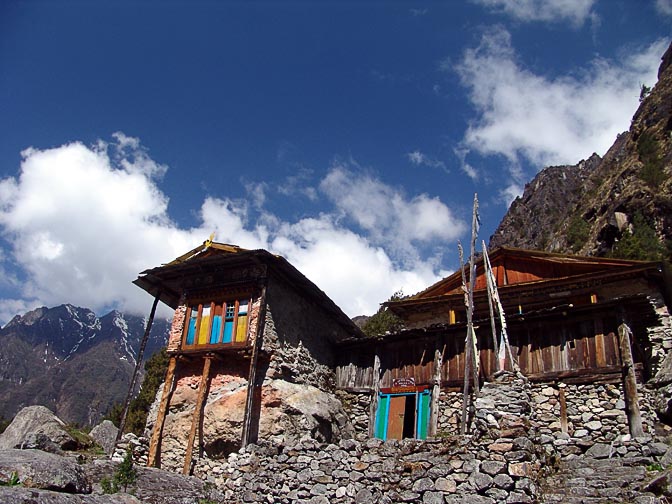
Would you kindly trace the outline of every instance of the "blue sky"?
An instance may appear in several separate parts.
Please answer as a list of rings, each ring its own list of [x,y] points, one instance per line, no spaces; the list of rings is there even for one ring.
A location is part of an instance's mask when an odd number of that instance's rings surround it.
[[[4,1],[0,6],[0,263],[0,323],[32,307],[68,302],[103,312],[113,307],[145,314],[152,300],[130,283],[141,270],[171,260],[216,232],[216,240],[281,253],[331,296],[349,315],[370,314],[397,289],[413,294],[457,267],[456,240],[467,242],[473,193],[479,194],[482,223],[480,238],[488,240],[514,197],[544,165],[576,163],[596,152],[602,156],[636,111],[641,84],[654,86],[659,60],[671,40],[672,0],[476,0],[433,2],[360,2]]]

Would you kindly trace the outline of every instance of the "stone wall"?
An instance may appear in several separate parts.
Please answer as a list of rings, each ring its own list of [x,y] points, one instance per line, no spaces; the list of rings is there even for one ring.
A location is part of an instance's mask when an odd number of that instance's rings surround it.
[[[343,412],[347,415],[349,422],[353,429],[353,437],[360,441],[366,441],[369,437],[368,433],[369,429],[369,424],[370,406],[372,398],[372,394],[368,392],[358,393],[341,390],[336,390],[335,394],[336,398],[340,401],[343,406]]]
[[[413,440],[394,441],[342,439],[338,444],[320,444],[307,438],[293,445],[266,444],[262,446],[253,445],[230,455],[226,461],[203,460],[196,469],[196,475],[219,486],[232,501],[253,502],[310,502],[315,503],[424,502],[428,503],[495,502],[535,502],[537,490],[536,478],[540,466],[533,442],[525,435],[527,426],[521,419],[529,392],[525,380],[516,378],[485,386],[480,401],[474,436],[446,436],[425,442]]]
[[[267,379],[280,379],[295,383],[302,383],[314,386],[322,390],[334,390],[335,378],[332,342],[345,338],[348,334],[323,308],[285,284],[271,278],[266,293],[267,308],[262,349],[270,355],[270,361],[267,372]]]

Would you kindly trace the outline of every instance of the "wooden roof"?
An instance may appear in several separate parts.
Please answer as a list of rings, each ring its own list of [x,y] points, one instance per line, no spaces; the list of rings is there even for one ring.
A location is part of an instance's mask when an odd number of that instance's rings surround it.
[[[607,258],[578,256],[530,250],[502,247],[489,253],[490,260],[498,287],[543,281],[564,279],[587,274],[612,273],[649,266],[657,267],[658,263]],[[418,300],[437,296],[462,293],[462,279],[460,270],[443,279],[408,299]],[[486,284],[482,255],[476,261],[476,276],[475,291],[486,289]]]
[[[662,263],[578,256],[502,247],[489,253],[490,260],[504,306],[515,298],[518,305],[522,301],[530,307],[540,308],[554,302],[549,299],[558,299],[562,293],[570,293],[580,285],[589,285],[597,283],[609,283],[618,279],[642,277],[655,277],[663,284]],[[416,294],[397,301],[383,303],[403,318],[407,314],[419,309],[424,310],[431,305],[446,305],[453,308],[465,305],[460,270]],[[476,278],[474,296],[477,307],[486,297],[486,284],[482,256],[476,262]],[[664,295],[664,287],[660,285]]]
[[[362,336],[361,331],[341,309],[320,289],[282,256],[272,254],[264,249],[252,250],[228,244],[214,242],[210,239],[169,263],[143,271],[133,283],[174,309],[178,306],[184,289],[185,280],[191,277],[205,274],[209,272],[241,270],[251,271],[261,266],[264,273],[252,281],[265,281],[267,276],[271,275],[287,284],[320,306],[351,334],[356,337]],[[247,283],[251,281],[248,276]]]

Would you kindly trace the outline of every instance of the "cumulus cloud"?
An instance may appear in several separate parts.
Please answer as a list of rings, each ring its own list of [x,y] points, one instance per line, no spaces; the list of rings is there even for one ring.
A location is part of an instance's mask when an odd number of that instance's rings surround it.
[[[526,68],[518,59],[509,33],[501,27],[495,27],[483,35],[478,46],[466,50],[460,63],[455,67],[463,85],[467,88],[476,116],[467,129],[460,148],[486,156],[504,155],[515,173],[523,159],[540,169],[547,165],[575,163],[595,152],[602,154],[610,147],[619,133],[627,129],[631,118],[638,105],[639,90],[642,83],[655,83],[661,53],[666,49],[666,41],[660,40],[643,48],[632,48],[616,62],[596,57],[587,68],[580,69],[571,75],[552,77],[537,74]],[[524,181],[515,179],[517,185]]]
[[[320,188],[340,211],[343,216],[355,222],[374,243],[390,249],[413,261],[417,258],[416,250],[412,243],[439,241],[454,241],[465,229],[464,223],[453,214],[450,209],[437,198],[424,194],[408,198],[402,192],[361,171],[355,172],[349,164],[340,163],[334,165],[320,184]]]
[[[597,0],[473,0],[471,1],[495,12],[504,14],[519,21],[526,22],[549,22],[553,23],[568,22],[575,27],[579,27],[588,21],[597,21],[597,16],[592,9]]]
[[[658,13],[667,16],[672,16],[672,0],[655,0],[655,7]]]
[[[0,228],[8,247],[0,257],[0,270],[5,271],[4,292],[16,292],[0,301],[0,322],[5,323],[15,314],[40,305],[52,306],[67,302],[101,311],[115,307],[144,315],[152,302],[145,293],[130,283],[140,271],[169,261],[202,242],[214,230],[217,240],[253,249],[264,248],[283,255],[334,299],[349,315],[372,314],[380,302],[402,287],[405,292],[416,292],[437,279],[437,259],[415,251],[412,259],[400,260],[396,251],[388,246],[395,233],[423,243],[455,237],[463,226],[438,199],[424,195],[408,198],[368,174],[363,179],[376,201],[372,221],[354,209],[368,205],[370,193],[349,194],[342,203],[332,190],[349,187],[343,169],[332,168],[320,187],[333,202],[333,212],[288,223],[262,209],[265,186],[250,186],[247,191],[257,199],[250,205],[243,199],[206,197],[200,207],[198,226],[182,229],[168,216],[168,198],[158,186],[166,168],[154,162],[138,140],[118,133],[112,142],[87,146],[77,142],[46,150],[32,148],[24,151],[19,175],[0,180]],[[338,220],[346,214],[361,223],[362,232],[351,231]],[[390,197],[394,203],[380,208],[382,196]],[[394,225],[392,213],[399,213],[399,224]]]
[[[433,168],[439,168],[447,172],[448,172],[444,162],[437,159],[431,157],[417,150],[406,154],[407,159],[413,164],[417,166],[427,166]]]

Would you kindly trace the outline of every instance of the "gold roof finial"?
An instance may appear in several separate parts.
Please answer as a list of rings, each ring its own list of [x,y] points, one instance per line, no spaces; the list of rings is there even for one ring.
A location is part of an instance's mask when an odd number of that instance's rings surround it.
[[[205,247],[206,249],[210,247],[212,244],[215,236],[215,232],[213,231],[205,242]]]

